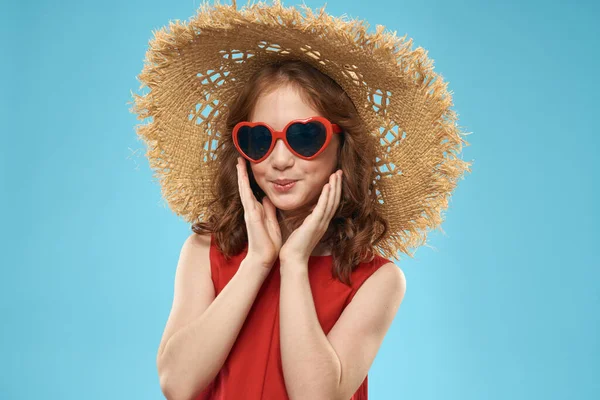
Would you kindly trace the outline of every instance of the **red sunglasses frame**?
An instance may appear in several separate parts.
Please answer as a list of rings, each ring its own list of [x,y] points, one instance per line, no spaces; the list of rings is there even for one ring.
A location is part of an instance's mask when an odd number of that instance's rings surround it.
[[[239,153],[246,159],[253,163],[259,163],[266,159],[271,153],[278,139],[282,139],[286,146],[292,153],[301,158],[307,160],[311,160],[315,158],[326,149],[330,142],[333,134],[341,133],[343,130],[336,124],[331,123],[328,119],[319,116],[309,117],[310,118],[292,120],[286,125],[282,131],[277,131],[264,122],[254,122],[242,121],[235,125],[232,132],[233,142]],[[326,127],[326,139],[322,147],[312,156],[307,157],[299,154],[291,148],[286,138],[286,134],[285,133],[290,126],[295,123],[300,123],[305,124],[309,122],[320,122]],[[238,132],[240,128],[260,126],[265,126],[271,132],[272,138],[271,144],[266,154],[258,160],[254,160],[246,156],[246,155],[241,149],[238,142]]]

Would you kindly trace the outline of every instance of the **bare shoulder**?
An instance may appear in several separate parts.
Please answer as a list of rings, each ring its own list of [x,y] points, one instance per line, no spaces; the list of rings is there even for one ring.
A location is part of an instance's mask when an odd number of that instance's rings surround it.
[[[209,259],[211,239],[210,234],[202,234],[202,235],[192,232],[185,240],[180,250],[179,259],[177,266],[176,275],[186,274],[187,275],[192,273],[194,274],[198,273],[202,269],[210,271],[210,268],[206,268],[207,264],[209,267]]]
[[[365,290],[370,292],[372,296],[381,295],[387,295],[389,297],[394,298],[398,305],[399,305],[403,298],[406,290],[406,278],[402,269],[392,262],[388,262],[380,266],[366,281],[363,285]]]
[[[177,267],[175,282],[175,289],[191,288],[192,284],[198,285],[202,279],[205,285],[211,278],[210,251],[211,239],[211,234],[203,234],[191,233],[186,239],[182,246]]]
[[[203,234],[199,234],[192,232],[188,237],[184,243],[184,247],[187,246],[192,247],[196,249],[204,250],[209,249],[211,242],[211,233]]]
[[[393,284],[393,288],[400,290],[402,292],[404,292],[406,288],[406,278],[404,273],[402,269],[392,262],[390,262],[383,265],[380,269],[384,268],[384,273],[392,280]]]
[[[389,278],[394,280],[396,284],[405,284],[406,281],[404,273],[401,268],[399,268],[396,264],[392,262],[388,262],[379,267],[378,271],[380,275],[384,275]]]

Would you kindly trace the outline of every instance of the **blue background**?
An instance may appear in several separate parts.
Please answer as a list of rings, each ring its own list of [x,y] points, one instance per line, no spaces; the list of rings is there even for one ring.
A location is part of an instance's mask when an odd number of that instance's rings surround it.
[[[370,399],[600,399],[600,277],[598,257],[598,154],[600,143],[597,127],[600,59],[599,2],[483,1],[391,1],[368,2],[332,0],[327,3],[327,12],[368,20],[371,33],[379,23],[401,36],[407,34],[435,60],[435,68],[449,83],[461,127],[471,133],[462,159],[473,160],[473,172],[458,184],[441,231],[433,231],[414,259],[404,256],[398,263],[407,277],[407,294],[369,372]],[[161,399],[155,362],[156,352],[171,306],[175,268],[183,242],[191,228],[165,206],[133,127],[140,122],[128,111],[152,32],[176,19],[189,20],[200,3],[196,1],[123,1],[3,2],[1,21],[1,162],[2,256],[0,354],[0,399]],[[306,1],[314,10],[325,3]]]

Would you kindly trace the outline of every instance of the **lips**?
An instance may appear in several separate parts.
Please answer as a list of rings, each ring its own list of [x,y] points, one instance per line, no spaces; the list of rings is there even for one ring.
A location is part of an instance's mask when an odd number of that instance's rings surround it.
[[[281,180],[275,180],[271,182],[276,183],[280,185],[284,185],[288,184],[292,182],[296,182],[296,180],[285,179]]]

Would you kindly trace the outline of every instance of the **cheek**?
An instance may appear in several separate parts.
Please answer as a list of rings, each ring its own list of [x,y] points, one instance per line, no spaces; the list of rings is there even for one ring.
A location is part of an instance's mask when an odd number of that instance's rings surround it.
[[[310,178],[307,179],[311,188],[311,190],[320,192],[324,185],[328,183],[331,169],[335,167],[330,165],[330,163],[322,163],[324,164],[315,165],[307,174]]]
[[[263,171],[259,168],[252,167],[251,172],[252,176],[253,174],[254,179],[260,187],[264,190],[265,181],[264,176],[265,176]]]

